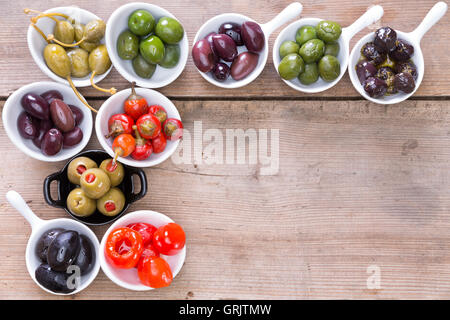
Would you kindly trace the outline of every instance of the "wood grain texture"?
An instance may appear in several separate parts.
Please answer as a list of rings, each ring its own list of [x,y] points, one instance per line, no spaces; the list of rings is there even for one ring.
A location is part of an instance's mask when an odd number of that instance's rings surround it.
[[[89,288],[69,299],[236,299],[399,298],[450,298],[450,215],[450,196],[448,192],[450,185],[450,106],[448,101],[409,101],[394,107],[379,106],[365,101],[283,101],[235,101],[228,103],[220,101],[174,101],[181,112],[186,128],[192,132],[195,121],[202,121],[203,130],[218,129],[225,134],[227,128],[279,129],[280,168],[275,176],[258,175],[261,165],[191,164],[176,164],[171,160],[148,170],[149,192],[146,197],[132,206],[129,210],[150,209],[167,214],[184,227],[188,236],[187,259],[182,271],[169,288],[143,293],[127,291],[116,286],[102,272]],[[24,254],[30,229],[25,220],[5,201],[4,194],[11,189],[18,190],[38,215],[46,219],[66,216],[65,212],[46,205],[42,195],[42,183],[45,176],[60,169],[64,163],[43,163],[24,156],[19,150],[12,147],[1,125],[0,130],[0,149],[2,153],[0,196],[0,257],[0,298],[63,299],[45,294],[31,281],[25,267]],[[367,268],[370,264],[381,268],[381,290],[370,290],[366,288]],[[107,227],[97,227],[94,230],[100,239]],[[93,136],[88,148],[98,147],[97,139]],[[98,106],[102,101],[91,101]]]
[[[26,35],[29,19],[22,11],[26,6],[41,10],[57,6],[76,5],[86,9],[92,9],[97,15],[106,20],[115,8],[129,1],[117,0],[105,1],[79,0],[47,1],[43,4],[28,0],[9,1],[0,0],[3,13],[0,20],[0,54],[3,58],[0,61],[0,96],[5,97],[18,88],[33,81],[49,79],[42,73],[32,59],[27,46]],[[344,0],[340,1],[320,0],[301,0],[304,7],[302,17],[317,17],[339,21],[343,27],[349,25],[367,10],[368,6],[374,4],[382,4],[385,13],[380,24],[385,25],[407,32],[412,31],[420,22],[436,0],[412,0],[406,1],[390,0],[378,1]],[[295,91],[282,82],[273,66],[272,59],[272,47],[280,28],[269,39],[270,52],[266,67],[257,80],[244,88],[236,90],[228,90],[215,87],[204,80],[196,70],[191,56],[182,75],[171,85],[160,90],[163,94],[173,97],[236,97],[282,97],[286,98],[307,97],[308,95]],[[206,2],[199,0],[157,0],[151,2],[162,6],[174,14],[184,25],[191,45],[197,31],[206,20],[218,14],[226,12],[235,12],[247,15],[262,23],[268,21],[284,8],[291,0],[273,1],[266,0],[248,1],[228,1],[225,7],[222,1],[215,0]],[[450,66],[447,47],[448,33],[450,26],[450,19],[448,14],[421,40],[426,65],[424,79],[415,96],[449,96]],[[341,81],[332,89],[312,96],[316,97],[360,97],[350,82],[348,75],[345,75]],[[128,86],[127,82],[114,69],[102,83],[104,87],[113,86],[120,90]],[[80,91],[88,97],[99,96],[103,94],[89,88]],[[362,30],[352,39],[351,46],[361,37],[375,28]],[[24,72],[33,76],[24,76]]]

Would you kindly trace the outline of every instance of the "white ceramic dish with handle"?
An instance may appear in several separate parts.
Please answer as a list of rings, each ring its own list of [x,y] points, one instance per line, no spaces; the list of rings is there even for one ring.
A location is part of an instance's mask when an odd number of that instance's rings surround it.
[[[17,90],[9,97],[5,103],[2,114],[2,119],[5,130],[12,143],[24,153],[29,156],[40,161],[51,162],[55,162],[68,159],[81,152],[88,143],[92,133],[93,122],[92,113],[88,108],[83,105],[69,86],[55,82],[46,81],[44,82],[37,82],[26,85]],[[79,144],[71,148],[62,148],[60,152],[52,156],[44,155],[41,150],[33,144],[32,140],[23,139],[19,132],[17,126],[17,120],[21,112],[24,111],[21,105],[21,99],[24,94],[31,92],[41,94],[49,90],[58,90],[63,96],[64,102],[78,107],[82,112],[84,116],[82,121],[79,126],[83,133],[83,138]]]
[[[250,83],[257,78],[264,68],[267,61],[269,49],[268,40],[271,34],[282,25],[292,19],[300,15],[303,7],[299,2],[293,2],[284,9],[274,18],[270,21],[264,24],[260,24],[261,28],[264,33],[265,39],[264,49],[259,54],[259,59],[256,67],[248,76],[241,80],[236,81],[230,77],[225,81],[221,82],[214,79],[210,72],[204,73],[197,69],[204,79],[216,86],[229,89],[242,87]],[[205,22],[198,31],[195,37],[193,44],[202,39],[212,32],[217,32],[221,24],[228,22],[232,22],[241,24],[247,21],[256,21],[244,15],[233,13],[226,13],[214,17]],[[241,46],[237,48],[239,53],[247,51],[246,46]]]
[[[409,42],[414,48],[414,54],[411,59],[416,66],[418,75],[414,90],[410,93],[399,93],[378,98],[372,98],[366,93],[357,76],[355,67],[359,60],[361,55],[360,51],[364,44],[373,41],[374,37],[374,32],[368,34],[359,40],[352,50],[349,61],[348,70],[351,81],[356,90],[365,98],[370,101],[380,104],[393,104],[401,102],[407,99],[415,93],[422,81],[425,69],[423,54],[420,46],[420,42],[425,33],[444,16],[447,10],[447,4],[444,2],[438,2],[432,8],[420,24],[414,31],[407,33],[394,29],[396,31],[398,39],[403,39]]]
[[[153,290],[153,288],[141,284],[137,272],[137,268],[127,269],[119,269],[114,267],[106,260],[105,253],[105,247],[106,241],[110,233],[114,230],[121,227],[125,227],[130,224],[135,223],[147,223],[151,224],[157,228],[175,221],[165,215],[151,210],[142,210],[126,214],[126,215],[114,222],[106,232],[101,241],[100,248],[100,264],[103,271],[113,282],[122,287],[130,290],[143,291]],[[184,263],[186,254],[186,245],[178,254],[171,256],[160,255],[170,266],[174,279],[181,269]]]
[[[315,83],[308,85],[304,85],[296,78],[292,80],[286,80],[282,79],[285,83],[295,90],[308,93],[316,93],[324,91],[332,87],[338,83],[345,73],[349,59],[349,44],[354,35],[366,27],[380,19],[383,15],[384,12],[382,7],[378,5],[372,7],[368,10],[350,26],[343,28],[341,35],[338,41],[340,49],[337,57],[340,63],[340,74],[334,81],[328,82],[320,78]],[[303,18],[292,23],[282,30],[275,41],[273,48],[273,60],[274,66],[278,74],[278,67],[281,60],[279,53],[279,48],[283,42],[288,40],[295,41],[296,32],[300,27],[308,25],[315,26],[324,19],[316,18]]]
[[[49,220],[42,220],[34,214],[25,201],[17,192],[12,190],[7,192],[6,197],[9,203],[25,218],[32,228],[32,231],[27,244],[25,256],[26,264],[30,276],[41,289],[49,293],[57,295],[70,295],[78,293],[87,287],[96,277],[100,268],[99,249],[99,242],[95,234],[88,227],[81,223],[71,219],[64,218]],[[54,228],[63,228],[63,229],[76,231],[80,234],[84,235],[89,238],[95,250],[95,262],[91,270],[85,275],[81,276],[80,285],[72,293],[57,293],[49,290],[41,285],[36,279],[35,272],[38,267],[42,263],[38,257],[35,251],[36,246],[39,239],[43,233]]]
[[[27,36],[28,47],[34,60],[38,66],[48,77],[57,82],[64,84],[69,85],[67,80],[58,76],[49,69],[44,59],[43,52],[47,43],[39,33],[30,25],[28,29]],[[68,6],[66,7],[57,7],[44,11],[44,13],[51,13],[56,12],[65,14],[73,18],[77,21],[84,24],[95,19],[100,19],[98,16],[84,9],[73,6]],[[55,23],[51,18],[44,17],[40,19],[36,24],[46,35],[53,34],[53,30]],[[91,86],[90,79],[90,74],[82,78],[77,78],[71,77],[75,87],[86,87]],[[93,83],[97,83],[104,79],[112,69],[112,65],[104,74],[94,76]],[[104,43],[104,38],[99,42]],[[61,19],[63,18],[55,17]]]
[[[154,74],[149,80],[138,76],[133,69],[131,60],[122,60],[117,53],[117,40],[120,34],[128,28],[128,17],[136,10],[143,9],[149,11],[153,16],[157,22],[160,17],[171,17],[177,20],[181,23],[175,16],[168,11],[156,5],[142,2],[133,2],[122,6],[116,9],[109,18],[107,24],[105,37],[107,49],[113,65],[122,76],[130,82],[135,82],[138,86],[146,88],[160,88],[168,85],[177,79],[184,69],[187,61],[189,49],[189,44],[187,34],[185,31],[183,38],[179,43],[180,49],[180,56],[178,64],[173,68],[164,68],[158,65]]]

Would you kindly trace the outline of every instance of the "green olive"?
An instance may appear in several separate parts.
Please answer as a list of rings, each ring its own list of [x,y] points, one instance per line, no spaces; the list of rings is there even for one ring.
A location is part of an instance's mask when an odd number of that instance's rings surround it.
[[[281,59],[285,57],[287,55],[293,53],[298,53],[300,47],[296,42],[292,41],[284,41],[281,45],[279,49],[279,54]]]
[[[322,79],[326,81],[332,81],[336,79],[340,74],[340,64],[339,60],[335,57],[330,55],[326,55],[319,61],[318,65],[319,73]]]
[[[152,32],[155,26],[155,20],[151,13],[146,10],[135,10],[129,17],[128,20],[128,27],[133,34],[140,36],[144,36]]]
[[[139,52],[139,38],[133,33],[129,30],[124,30],[119,36],[117,40],[117,51],[120,58],[126,60],[131,60],[135,58],[138,54]]]
[[[69,57],[71,65],[71,75],[74,77],[81,78],[87,76],[90,72],[88,59],[89,55],[89,53],[85,50],[81,48],[68,49],[67,54]]]
[[[134,70],[137,75],[143,78],[150,79],[154,73],[156,69],[157,65],[148,63],[140,54],[138,56],[133,59],[132,64]]]
[[[297,54],[295,53],[291,53],[293,54],[289,54],[282,59],[278,67],[278,71],[281,77],[286,80],[290,80],[295,78],[296,77],[301,73],[304,71],[304,62],[302,58]]]
[[[76,22],[72,25],[74,26],[74,30],[75,40],[76,42],[80,41],[83,37],[85,26],[86,25]],[[96,48],[100,43],[99,41],[95,42],[92,42],[84,41],[80,43],[79,47],[89,52],[90,52]]]
[[[301,83],[305,85],[309,85],[317,81],[319,77],[319,72],[318,68],[317,63],[314,62],[312,63],[305,64],[305,67],[304,72],[299,75],[298,78]]]
[[[100,212],[104,215],[109,216],[114,216],[121,212],[125,205],[125,197],[123,193],[120,189],[114,187],[110,189],[107,193],[97,200],[96,206],[99,212]]]
[[[164,45],[160,38],[156,36],[151,36],[146,39],[140,42],[140,52],[144,59],[149,63],[157,64],[163,60],[165,54],[165,50]]]
[[[327,43],[331,43],[337,41],[339,38],[342,32],[341,27],[338,23],[332,21],[324,20],[322,21],[321,21],[317,24],[316,29],[317,37],[323,41]]]
[[[75,38],[75,33],[73,25],[68,21],[66,20],[57,20],[59,21],[55,24],[53,32],[56,39],[66,44],[72,44]]]
[[[107,174],[110,179],[111,185],[113,187],[118,186],[123,180],[125,175],[125,171],[123,166],[120,162],[116,162],[116,164],[113,168],[113,171],[110,171],[109,167],[113,159],[109,158],[102,161],[99,167],[101,169]]]
[[[108,54],[106,47],[107,46],[103,44],[101,45],[100,45],[92,51],[89,55],[89,66],[90,70],[96,73],[96,75],[99,75],[104,73],[109,69],[111,65],[111,61]]]
[[[105,34],[106,26],[105,22],[102,20],[93,20],[89,22],[85,25],[85,26],[83,34],[84,41],[93,42],[98,42],[103,38]]]
[[[297,30],[295,39],[297,43],[301,46],[306,42],[309,40],[313,39],[317,39],[317,36],[315,27],[313,26],[306,25],[301,27]]]
[[[44,59],[48,67],[57,75],[61,77],[66,78],[70,76],[71,72],[71,65],[70,60],[64,48],[57,44],[48,44],[44,49]]]
[[[91,215],[95,212],[96,208],[96,201],[88,197],[85,193],[81,188],[74,188],[69,194],[66,200],[67,207],[71,213],[79,217],[86,217]]]
[[[340,49],[339,43],[335,42],[337,43],[327,43],[325,46],[325,50],[324,55],[331,55],[337,57],[339,53]]]
[[[311,39],[304,43],[301,47],[299,51],[300,54],[303,59],[306,63],[310,63],[318,61],[324,54],[325,47],[324,42],[318,39]]]
[[[89,158],[85,157],[77,157],[70,162],[67,170],[67,174],[68,180],[72,183],[76,185],[80,185],[80,178],[82,173],[87,169],[93,168],[97,168],[97,166],[96,162],[95,162]]]
[[[184,30],[181,24],[177,20],[170,17],[161,17],[158,22],[155,29],[155,34],[163,41],[168,44],[175,44],[182,40],[184,34]]]
[[[175,67],[178,63],[180,56],[180,48],[178,44],[171,45],[169,44],[165,46],[165,54],[163,60],[158,64],[161,66],[165,68],[171,68]]]

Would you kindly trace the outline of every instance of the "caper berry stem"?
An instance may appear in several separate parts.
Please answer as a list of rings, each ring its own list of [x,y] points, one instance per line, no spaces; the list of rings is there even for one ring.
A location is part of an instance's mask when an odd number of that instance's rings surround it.
[[[100,87],[95,84],[93,79],[94,79],[96,72],[97,71],[92,71],[90,79],[91,85],[97,90],[102,92],[109,93],[112,95],[114,95],[117,91],[117,89],[113,87],[109,89],[105,89]]]
[[[24,11],[25,14],[35,13],[42,14],[42,15],[45,14],[45,13],[35,10],[27,8],[25,8]],[[50,18],[56,22],[60,21],[53,16],[49,16],[49,18]]]
[[[40,13],[39,15],[31,18],[35,24],[39,19],[40,19],[44,17],[51,17],[58,16],[62,17],[66,19],[69,19],[69,16],[65,14],[59,13]],[[29,8],[28,10],[30,10]]]
[[[85,39],[83,38],[80,40],[78,42],[69,44],[61,42],[62,41],[57,40],[53,34],[50,34],[46,36],[46,40],[48,41],[52,41],[64,47],[73,47],[77,46],[82,43]]]
[[[33,23],[31,23],[31,27],[32,25],[36,31],[43,37],[45,41],[49,44],[52,42],[50,41],[49,41],[43,31]]]
[[[73,83],[73,82],[69,75],[67,78],[67,79],[72,89],[81,102],[86,106],[92,111],[95,113],[99,112],[98,111],[89,105],[81,95],[76,88]]]

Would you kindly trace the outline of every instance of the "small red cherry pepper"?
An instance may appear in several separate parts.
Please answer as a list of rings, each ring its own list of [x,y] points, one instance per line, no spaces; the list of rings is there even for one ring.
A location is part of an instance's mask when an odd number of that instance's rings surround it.
[[[135,120],[136,120],[140,117],[148,112],[148,105],[147,101],[143,97],[136,94],[135,89],[135,82],[133,82],[131,88],[132,92],[131,94],[124,103],[124,109],[125,113],[131,117]]]
[[[163,127],[163,132],[167,140],[171,140],[172,141],[177,140],[181,138],[183,134],[183,126],[182,122],[178,119],[174,118],[169,118],[164,122]]]
[[[130,134],[123,133],[116,137],[113,142],[112,147],[114,151],[115,155],[113,161],[110,165],[111,165],[114,169],[116,165],[116,161],[119,156],[123,157],[127,157],[129,155],[134,151],[136,143],[134,137]]]
[[[134,125],[133,128],[135,130],[135,134],[136,138],[135,137],[136,145],[134,150],[131,154],[131,157],[136,160],[144,160],[148,158],[152,153],[153,151],[151,142],[146,140],[141,137],[138,130],[136,125]]]
[[[158,118],[152,114],[146,114],[142,116],[136,121],[136,125],[139,132],[141,136],[145,139],[151,139],[155,138],[160,134],[161,130],[161,124]]]
[[[160,121],[162,125],[167,118],[167,113],[165,109],[162,106],[158,105],[153,105],[149,107],[149,113],[155,115]]]
[[[108,235],[105,246],[105,253],[107,261],[117,268],[128,269],[134,268],[139,261],[144,248],[142,237],[138,232],[132,229],[124,227],[114,230]]]
[[[109,133],[104,137],[108,138],[112,136],[115,137],[122,133],[132,133],[132,126],[134,125],[134,121],[131,117],[126,114],[116,114],[112,116],[109,118],[108,123]]]
[[[160,133],[157,137],[151,140],[152,145],[154,154],[155,153],[160,153],[164,151],[166,147],[167,143],[167,141],[163,133]]]

